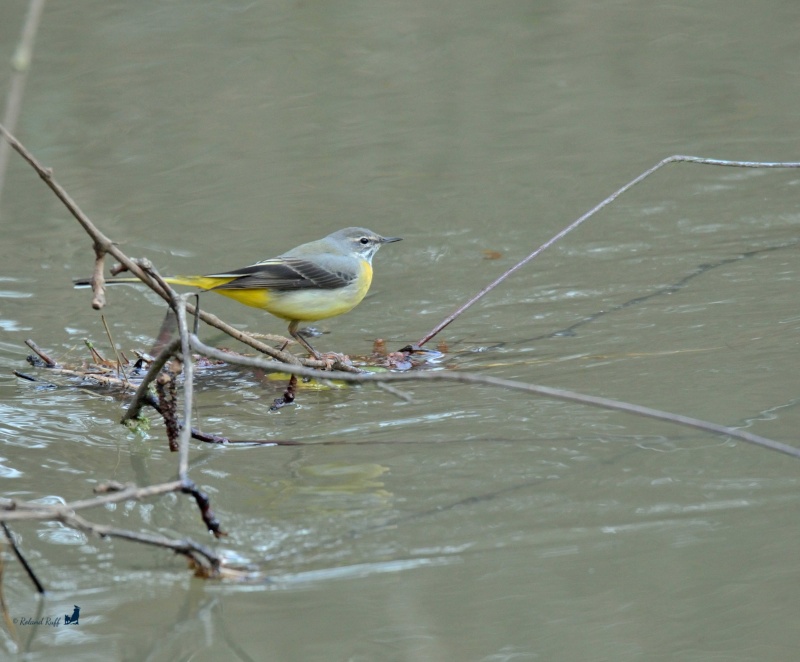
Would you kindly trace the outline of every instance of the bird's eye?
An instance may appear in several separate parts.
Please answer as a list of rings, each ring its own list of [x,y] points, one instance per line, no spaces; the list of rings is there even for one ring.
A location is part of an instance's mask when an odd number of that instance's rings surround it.
[[[370,243],[370,239],[367,237],[363,237],[359,240],[362,245],[366,245]]]

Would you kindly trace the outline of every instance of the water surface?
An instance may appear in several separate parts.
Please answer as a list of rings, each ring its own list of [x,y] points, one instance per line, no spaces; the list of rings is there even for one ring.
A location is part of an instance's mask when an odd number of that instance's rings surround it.
[[[664,156],[678,152],[733,159],[798,160],[798,6],[789,0],[737,6],[718,1],[654,6],[589,2],[291,3],[106,2],[48,4],[39,31],[17,136],[45,163],[94,221],[132,256],[147,256],[165,273],[207,272],[241,266],[352,224],[405,238],[377,255],[372,293],[355,312],[322,323],[321,348],[363,354],[382,336],[392,349],[416,340],[463,301],[601,199]],[[51,593],[40,603],[16,560],[6,554],[3,592],[11,617],[62,616],[81,606],[79,626],[18,627],[16,640],[4,630],[2,647],[31,659],[356,660],[782,660],[796,657],[797,464],[788,457],[674,426],[483,387],[407,384],[412,404],[371,388],[303,390],[295,406],[267,411],[283,386],[219,368],[199,375],[197,417],[202,428],[234,437],[305,441],[300,447],[191,448],[192,477],[207,491],[229,537],[214,543],[188,500],[170,497],[86,514],[101,523],[204,541],[262,578],[244,585],[193,580],[180,557],[130,543],[90,538],[54,523],[14,524],[21,547]],[[695,416],[796,444],[798,176],[792,171],[744,171],[675,164],[638,187],[508,281],[443,333],[449,351],[441,366],[567,388]],[[117,424],[125,404],[110,391],[77,388],[61,379],[54,390],[15,378],[13,369],[37,373],[25,363],[28,336],[65,362],[85,359],[84,337],[110,352],[100,317],[69,283],[93,268],[92,244],[26,164],[14,157],[3,189],[0,300],[0,480],[3,495],[52,502],[83,499],[104,480],[149,484],[172,479],[177,468],[159,423],[143,438]],[[164,313],[161,304],[138,288],[111,290],[104,315],[119,347],[147,349]],[[284,323],[221,298],[203,306],[246,330],[282,334]],[[0,22],[0,58],[9,61],[26,8],[16,1]],[[206,329],[204,340],[225,342]]]

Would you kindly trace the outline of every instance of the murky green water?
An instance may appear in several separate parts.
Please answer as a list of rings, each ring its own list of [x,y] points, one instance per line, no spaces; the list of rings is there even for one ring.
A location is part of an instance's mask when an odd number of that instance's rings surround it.
[[[737,159],[800,160],[796,136],[800,86],[797,3],[556,3],[128,3],[106,2],[51,3],[45,8],[17,133],[103,230],[134,256],[146,255],[164,272],[218,271],[264,258],[351,224],[405,239],[379,252],[371,296],[351,314],[322,323],[321,348],[362,354],[381,336],[394,348],[416,340],[477,290],[625,182],[670,153]],[[661,423],[480,387],[407,384],[413,404],[369,387],[302,391],[296,406],[267,412],[282,386],[217,369],[200,375],[197,412],[201,428],[233,437],[307,441],[300,447],[191,448],[192,477],[209,493],[229,538],[211,541],[189,501],[172,497],[85,514],[102,523],[204,541],[236,562],[258,568],[268,580],[241,585],[192,580],[181,558],[131,543],[93,539],[57,524],[14,524],[20,546],[51,593],[39,603],[18,562],[5,550],[3,592],[11,618],[63,617],[60,627],[18,625],[16,638],[3,629],[5,655],[26,651],[29,659],[220,660],[788,660],[796,657],[798,466],[792,458]],[[442,334],[450,349],[443,365],[624,400],[735,426],[797,445],[799,174],[675,165],[638,187],[516,275]],[[100,317],[69,283],[92,269],[91,243],[28,166],[12,155],[0,205],[0,492],[19,499],[77,500],[108,479],[149,484],[174,478],[177,463],[158,425],[143,439],[116,425],[125,405],[111,393],[68,386],[49,389],[13,377],[12,370],[28,371],[26,337],[65,361],[85,358],[84,337],[108,347]],[[138,288],[111,290],[105,319],[122,349],[146,348],[161,322],[162,306]],[[245,329],[282,334],[284,323],[220,298],[203,306]],[[9,1],[0,24],[0,62],[11,58],[27,4]],[[79,605],[79,625],[62,622]],[[9,67],[0,70],[0,89],[7,90]]]

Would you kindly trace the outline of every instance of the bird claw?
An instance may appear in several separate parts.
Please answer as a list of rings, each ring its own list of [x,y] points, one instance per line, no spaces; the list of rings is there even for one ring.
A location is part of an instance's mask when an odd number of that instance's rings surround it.
[[[350,358],[345,354],[333,352],[319,354],[318,359],[323,362],[325,365],[324,369],[330,371],[337,364],[348,365],[348,366],[352,365]]]

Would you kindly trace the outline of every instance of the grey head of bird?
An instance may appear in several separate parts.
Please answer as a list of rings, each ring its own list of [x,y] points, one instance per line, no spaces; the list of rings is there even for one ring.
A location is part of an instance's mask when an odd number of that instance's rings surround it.
[[[284,255],[288,257],[306,257],[313,253],[319,254],[324,253],[337,255],[358,257],[370,263],[374,255],[383,244],[401,241],[401,237],[384,237],[369,229],[358,227],[349,227],[335,232],[320,240],[299,246]]]

